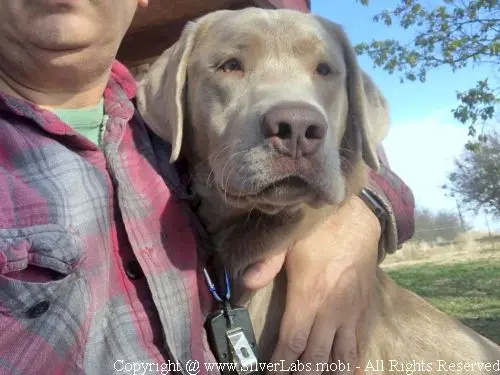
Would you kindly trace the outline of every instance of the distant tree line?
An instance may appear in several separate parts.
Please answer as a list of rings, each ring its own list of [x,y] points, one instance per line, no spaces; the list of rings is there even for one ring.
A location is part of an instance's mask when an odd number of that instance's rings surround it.
[[[415,232],[412,240],[418,242],[422,241],[434,243],[434,242],[443,241],[449,242],[455,240],[459,234],[464,232],[470,229],[466,222],[462,223],[458,213],[447,211],[440,211],[435,213],[426,208],[417,208],[415,212]]]

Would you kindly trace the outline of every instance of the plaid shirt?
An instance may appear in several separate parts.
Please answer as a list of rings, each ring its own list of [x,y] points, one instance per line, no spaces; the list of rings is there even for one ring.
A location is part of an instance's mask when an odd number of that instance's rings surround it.
[[[132,100],[136,84],[124,66],[115,61],[104,95],[105,111],[109,117],[100,149],[62,122],[53,114],[25,101],[0,93],[0,374],[99,374],[166,373],[167,364],[171,370],[192,360],[200,361],[200,374],[207,374],[202,362],[214,362],[203,328],[203,323],[212,303],[199,270],[195,236],[185,202],[186,194],[174,166],[169,164],[169,145],[152,135],[135,112]],[[407,209],[395,209],[391,227],[398,228],[398,221],[412,221],[413,211],[410,203]],[[395,208],[403,201],[397,194],[382,195],[383,185],[374,187],[384,202]],[[412,234],[398,234],[399,242]],[[394,231],[392,242],[397,243]]]

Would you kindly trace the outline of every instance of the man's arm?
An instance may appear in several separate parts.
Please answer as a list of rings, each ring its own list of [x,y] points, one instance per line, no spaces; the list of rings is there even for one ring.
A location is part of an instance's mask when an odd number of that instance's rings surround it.
[[[381,263],[387,253],[392,253],[401,248],[402,244],[413,236],[414,232],[414,215],[415,205],[413,193],[407,185],[391,170],[383,148],[380,146],[377,150],[380,163],[380,170],[377,174],[371,170],[369,184],[367,189],[372,195],[385,209],[388,214],[381,236],[379,250],[378,262]]]

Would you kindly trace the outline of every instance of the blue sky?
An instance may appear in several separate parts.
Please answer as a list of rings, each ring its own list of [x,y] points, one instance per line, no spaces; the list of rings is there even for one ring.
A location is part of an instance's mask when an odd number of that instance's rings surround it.
[[[453,117],[451,110],[457,106],[456,92],[475,86],[477,81],[491,75],[490,67],[470,67],[454,73],[447,67],[429,73],[425,83],[415,82],[400,83],[399,73],[389,74],[379,68],[374,68],[370,58],[360,57],[360,63],[364,70],[372,77],[388,100],[390,106],[391,124],[389,134],[383,143],[392,168],[411,188],[415,196],[417,205],[436,211],[441,210],[456,210],[455,200],[446,197],[440,186],[446,182],[446,175],[453,167],[454,157],[458,156],[467,140],[468,127],[458,123]],[[415,30],[405,31],[396,24],[390,27],[372,21],[374,15],[384,9],[392,8],[400,1],[396,0],[371,0],[370,6],[364,7],[352,0],[335,1],[331,0],[312,0],[312,12],[320,15],[342,25],[353,44],[374,39],[394,39],[405,42],[411,40]],[[485,230],[485,216],[468,214],[466,218],[470,224],[481,230]],[[490,227],[500,230],[500,225],[490,219]]]

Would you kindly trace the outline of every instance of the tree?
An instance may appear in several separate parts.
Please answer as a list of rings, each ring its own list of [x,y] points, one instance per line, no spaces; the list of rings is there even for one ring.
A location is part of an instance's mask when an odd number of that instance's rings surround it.
[[[464,208],[476,212],[482,210],[500,218],[500,133],[497,131],[491,131],[485,135],[475,150],[465,149],[460,157],[455,160],[455,167],[453,172],[448,175],[449,184],[443,186],[451,196],[455,197],[460,200]]]
[[[442,211],[435,213],[431,212],[429,209],[423,208],[417,208],[415,211],[415,233],[412,239],[415,241],[419,241],[434,242],[440,239],[447,241],[452,241],[461,233],[468,229],[467,227],[463,227],[458,215],[452,212]]]
[[[427,2],[415,0],[402,0],[394,9],[381,12],[374,17],[374,21],[390,26],[397,20],[403,29],[415,29],[416,33],[415,39],[405,45],[396,40],[374,40],[368,43],[361,43],[355,46],[358,54],[369,56],[376,66],[380,67],[392,74],[397,71],[402,73],[401,81],[408,80],[425,82],[428,71],[443,66],[449,66],[454,72],[471,64],[490,64],[496,72],[500,72],[500,7],[499,0],[442,0],[442,4],[435,6],[427,6]],[[454,117],[461,122],[469,125],[469,134],[475,137],[477,121],[485,122],[494,117],[500,103],[500,86],[485,77],[473,87],[463,92],[457,92],[457,98],[460,103],[453,111]],[[368,5],[370,0],[356,0],[364,5]]]

